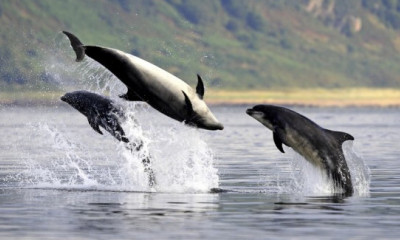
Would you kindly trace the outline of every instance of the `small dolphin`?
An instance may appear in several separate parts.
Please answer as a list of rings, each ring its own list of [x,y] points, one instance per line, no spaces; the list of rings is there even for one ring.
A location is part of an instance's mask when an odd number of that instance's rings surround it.
[[[120,97],[130,101],[144,101],[160,112],[176,120],[192,126],[209,130],[222,130],[223,126],[214,116],[203,100],[204,92],[204,83],[198,74],[198,83],[195,92],[190,86],[180,79],[166,71],[140,58],[116,49],[94,46],[85,45],[74,35],[68,32],[62,31],[69,39],[72,47],[76,54],[76,61],[82,61],[85,55],[100,63],[110,71],[127,86],[128,92]]]
[[[77,91],[68,93],[61,97],[61,100],[67,103],[73,107],[86,116],[90,125],[94,130],[100,134],[103,134],[101,130],[100,131],[100,126],[108,132],[118,140],[128,143],[129,139],[125,135],[124,131],[120,124],[120,119],[124,119],[124,114],[120,106],[119,107],[110,99],[100,95],[86,91]]]
[[[252,109],[248,109],[246,113],[256,119],[273,132],[273,137],[276,147],[284,154],[282,143],[292,148],[312,164],[317,167],[322,168],[333,181],[336,189],[343,191],[345,196],[351,196],[354,192],[350,174],[344,155],[342,148],[342,142],[349,140],[354,140],[354,137],[347,133],[328,130],[321,127],[307,118],[289,109],[277,106],[269,105],[255,105]]]
[[[125,136],[125,132],[121,126],[120,120],[125,120],[125,115],[121,107],[116,104],[109,98],[87,91],[76,91],[68,93],[61,97],[61,100],[67,103],[87,117],[89,124],[94,130],[100,134],[103,134],[100,128],[100,126],[108,132],[118,140],[123,142],[128,143],[127,148],[131,151],[138,151],[143,147],[143,143],[140,139],[137,143],[130,143],[129,139]],[[155,176],[151,167],[150,156],[142,158],[142,162],[145,170],[148,174],[149,178],[149,186],[151,187],[155,185]]]

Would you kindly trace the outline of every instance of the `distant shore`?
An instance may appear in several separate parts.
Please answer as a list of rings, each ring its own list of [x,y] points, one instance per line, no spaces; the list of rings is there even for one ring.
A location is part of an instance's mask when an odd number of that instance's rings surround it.
[[[264,104],[287,105],[303,106],[326,107],[400,107],[400,89],[383,89],[361,88],[339,89],[321,89],[301,89],[279,90],[216,90],[214,89],[206,90],[205,99],[206,103],[210,105],[241,105]],[[14,105],[19,106],[56,105],[61,104],[60,98],[65,92],[49,91],[22,91],[4,92],[0,91],[0,106],[10,106]]]
[[[383,89],[361,88],[339,89],[319,89],[301,89],[279,90],[257,90],[241,91],[219,90],[210,90],[206,96],[205,102],[213,104],[227,104],[231,105],[256,104],[265,104],[288,105],[304,106],[327,107],[400,107],[400,89]]]

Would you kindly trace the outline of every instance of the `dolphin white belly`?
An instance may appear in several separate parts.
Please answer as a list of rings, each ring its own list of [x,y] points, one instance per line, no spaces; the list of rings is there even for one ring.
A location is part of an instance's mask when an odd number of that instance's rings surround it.
[[[109,70],[128,87],[128,92],[120,97],[130,101],[144,101],[162,113],[178,121],[183,121],[187,124],[201,128],[211,130],[222,130],[223,126],[215,117],[203,100],[204,90],[203,80],[198,75],[198,84],[195,91],[187,84],[179,78],[147,61],[140,58],[116,49],[96,46],[92,46],[84,45],[77,37],[70,33],[63,31],[69,39],[77,57],[76,61],[81,61],[86,55],[98,62]]]
[[[286,137],[287,145],[297,152],[301,155],[312,164],[315,166],[322,168],[324,165],[323,166],[324,161],[319,150],[320,149],[315,148],[313,144],[306,138],[304,137],[300,134],[294,129],[290,129],[286,128]]]

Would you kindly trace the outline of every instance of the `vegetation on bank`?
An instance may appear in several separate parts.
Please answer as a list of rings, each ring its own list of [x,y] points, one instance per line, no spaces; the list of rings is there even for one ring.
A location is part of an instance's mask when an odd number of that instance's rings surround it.
[[[206,101],[215,104],[251,104],[260,103],[267,104],[290,105],[314,106],[323,107],[343,107],[356,106],[360,107],[367,106],[388,107],[393,106],[400,107],[400,90],[396,89],[382,89],[360,88],[338,89],[330,89],[314,88],[312,89],[295,89],[271,90],[233,91],[219,90],[211,91]]]
[[[59,89],[55,76],[59,73],[49,70],[54,49],[59,47],[61,30],[68,30],[80,37],[83,42],[118,48],[136,55],[156,64],[175,74],[191,84],[196,82],[195,73],[201,73],[209,88],[230,90],[314,88],[400,88],[400,58],[399,1],[379,0],[299,0],[267,0],[263,1],[217,0],[192,1],[188,0],[97,0],[95,5],[91,0],[76,1],[32,0],[0,1],[0,87],[2,91],[19,89],[14,85],[27,87],[31,90]]]

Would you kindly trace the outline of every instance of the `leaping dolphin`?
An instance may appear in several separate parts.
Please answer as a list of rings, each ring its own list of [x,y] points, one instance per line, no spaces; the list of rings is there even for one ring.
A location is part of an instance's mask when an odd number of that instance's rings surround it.
[[[125,142],[129,142],[129,139],[125,136],[125,132],[121,126],[120,119],[124,119],[125,117],[121,107],[119,107],[110,99],[100,95],[86,91],[76,91],[68,93],[61,97],[61,100],[67,103],[73,107],[86,116],[90,125],[94,130],[100,134],[104,134],[100,129],[101,126],[104,129],[117,139],[117,140]]]
[[[204,92],[204,83],[198,74],[198,83],[195,92],[190,86],[180,79],[166,71],[142,59],[119,50],[105,47],[84,45],[76,36],[68,32],[62,31],[69,39],[72,47],[76,54],[76,62],[82,61],[86,55],[103,65],[128,87],[128,92],[120,97],[130,101],[144,101],[160,112],[176,120],[192,126],[209,130],[222,130],[223,126],[214,116],[203,100]]]
[[[139,151],[143,146],[143,142],[140,140],[136,142],[130,142],[121,126],[121,121],[126,120],[125,114],[121,107],[116,104],[109,98],[87,91],[73,91],[75,92],[70,92],[61,97],[61,100],[67,103],[87,117],[89,124],[94,130],[100,134],[103,134],[99,127],[101,127],[108,132],[118,140],[127,143],[126,147],[131,151]],[[155,180],[155,176],[151,167],[150,156],[146,156],[141,160],[144,166],[144,170],[148,173],[150,187],[154,186],[156,182]]]
[[[300,114],[286,108],[270,105],[255,105],[252,109],[248,109],[246,113],[256,119],[273,132],[273,137],[276,147],[284,154],[282,143],[290,147],[301,155],[313,165],[324,170],[329,178],[333,180],[335,187],[335,192],[342,192],[346,196],[351,196],[354,192],[350,174],[344,155],[342,148],[342,142],[349,140],[354,140],[354,137],[347,133],[328,130],[321,127],[312,121]]]

